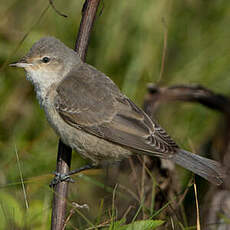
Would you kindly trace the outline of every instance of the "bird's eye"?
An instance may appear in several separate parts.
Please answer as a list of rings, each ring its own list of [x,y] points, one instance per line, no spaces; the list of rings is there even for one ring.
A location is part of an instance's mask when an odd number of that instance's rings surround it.
[[[50,60],[50,58],[48,57],[43,57],[42,60],[43,63],[48,63]]]

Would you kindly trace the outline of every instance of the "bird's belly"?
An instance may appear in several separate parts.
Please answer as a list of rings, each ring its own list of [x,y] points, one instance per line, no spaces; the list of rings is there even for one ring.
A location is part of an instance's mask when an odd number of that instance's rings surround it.
[[[47,119],[50,124],[57,134],[65,144],[69,146],[76,151],[85,158],[89,159],[96,163],[100,163],[100,161],[118,161],[131,155],[131,151],[121,146],[97,137],[93,135],[89,134],[82,130],[71,126],[64,121],[60,116],[54,107],[47,106],[45,109]]]

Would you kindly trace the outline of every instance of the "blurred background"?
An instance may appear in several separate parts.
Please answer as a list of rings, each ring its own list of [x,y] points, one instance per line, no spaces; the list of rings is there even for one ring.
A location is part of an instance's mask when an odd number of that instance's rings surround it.
[[[150,82],[162,87],[184,84],[188,85],[199,84],[215,92],[228,96],[230,92],[230,61],[230,32],[229,28],[230,16],[230,2],[222,0],[209,1],[205,0],[142,0],[105,0],[101,3],[90,41],[87,57],[87,62],[108,75],[121,89],[128,96],[138,105],[142,107],[146,90],[146,85]],[[8,67],[8,63],[16,61],[26,53],[33,43],[42,37],[48,35],[57,37],[70,47],[74,47],[81,16],[82,0],[55,1],[55,6],[69,17],[65,18],[57,15],[49,5],[48,0],[31,1],[27,0],[0,0],[0,113],[0,229],[49,229],[50,222],[51,204],[53,192],[48,186],[56,167],[56,156],[58,139],[47,123],[43,112],[38,105],[33,89],[30,83],[26,81],[23,70]],[[222,114],[197,104],[174,102],[162,104],[155,114],[155,118],[167,131],[181,147],[199,152],[202,146],[212,138],[223,131],[225,126],[225,121]],[[72,201],[89,206],[89,211],[83,210],[83,218],[78,212],[73,215],[67,229],[86,229],[109,219],[110,212],[108,207],[112,207],[113,186],[105,182],[112,180],[104,170],[96,170],[74,178],[76,183],[70,185],[69,204]],[[176,169],[181,193],[187,188],[190,174],[182,169]],[[29,209],[26,205],[25,198],[20,180],[20,172],[17,161],[17,153],[19,157],[22,176],[25,181],[25,187]],[[86,162],[74,153],[72,163],[73,168],[81,166]],[[196,212],[194,195],[191,188],[191,196],[187,201],[191,206],[192,214]],[[217,143],[212,151],[217,152],[220,145]],[[200,197],[204,197],[207,190],[202,189]],[[208,184],[202,180],[199,187],[204,187]],[[193,226],[197,222],[187,222],[187,226]],[[165,53],[164,66],[162,68],[162,57]]]

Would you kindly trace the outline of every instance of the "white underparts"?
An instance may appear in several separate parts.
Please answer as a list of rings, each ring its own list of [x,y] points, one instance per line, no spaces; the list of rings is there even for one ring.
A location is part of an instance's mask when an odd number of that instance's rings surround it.
[[[27,71],[26,76],[27,80],[31,81],[34,86],[34,89],[36,93],[36,96],[38,100],[40,105],[44,107],[45,99],[48,91],[51,85],[57,83],[58,81],[56,76],[50,72],[49,73],[38,70],[34,71]]]

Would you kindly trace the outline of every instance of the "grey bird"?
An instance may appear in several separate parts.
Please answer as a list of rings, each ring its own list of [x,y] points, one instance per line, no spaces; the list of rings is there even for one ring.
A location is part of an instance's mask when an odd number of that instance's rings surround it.
[[[10,65],[25,69],[27,78],[34,86],[38,101],[45,112],[48,121],[62,141],[84,157],[90,159],[93,163],[94,167],[99,166],[108,161],[118,161],[133,154],[141,154],[169,159],[196,174],[217,185],[221,185],[226,174],[223,166],[214,160],[208,159],[179,148],[178,146],[168,134],[140,108],[126,96],[122,93],[112,80],[103,73],[92,66],[82,62],[77,53],[55,38],[51,37],[45,37],[36,42],[25,56],[17,62]],[[88,166],[80,169],[91,168]]]

